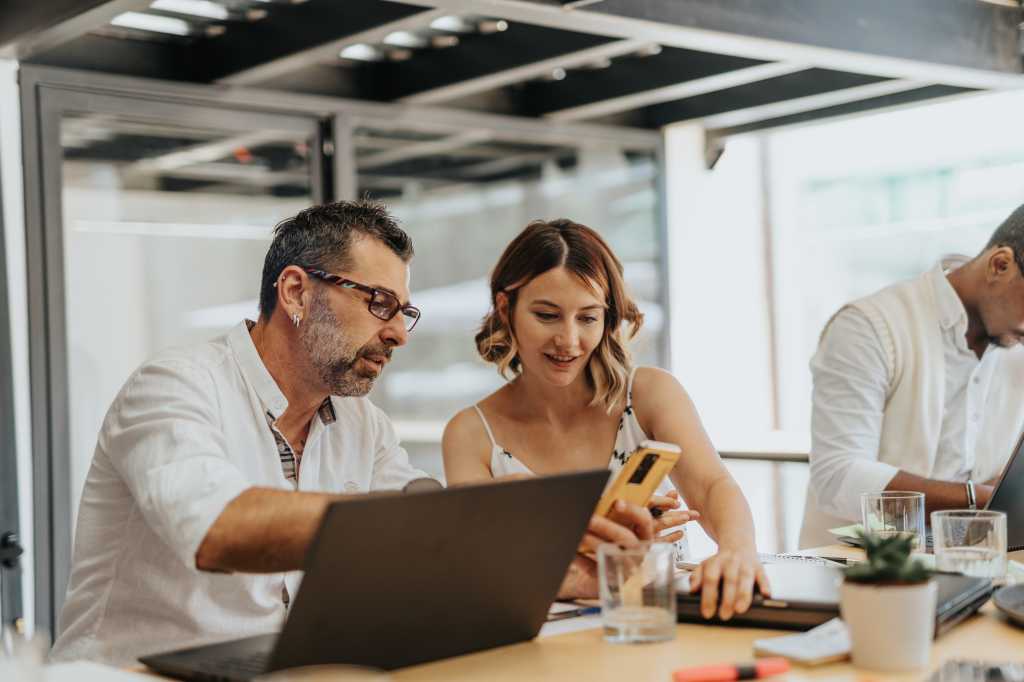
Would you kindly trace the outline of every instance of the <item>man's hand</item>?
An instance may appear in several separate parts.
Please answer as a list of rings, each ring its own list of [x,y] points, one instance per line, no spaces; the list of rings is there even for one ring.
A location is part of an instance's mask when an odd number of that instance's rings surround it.
[[[598,546],[603,543],[610,542],[626,548],[638,547],[642,542],[651,541],[654,536],[654,523],[648,509],[621,501],[616,502],[609,517],[592,516],[586,532],[578,547],[578,554],[571,563],[558,594],[559,599],[584,598],[596,598],[598,594],[597,570],[595,558]]]
[[[735,614],[745,613],[749,609],[753,596],[753,588],[755,580],[762,595],[770,596],[770,588],[766,574],[753,549],[736,551],[726,548],[720,548],[718,553],[702,562],[694,571],[690,579],[691,592],[701,591],[701,613],[704,618],[712,618],[717,606],[721,620],[728,620]]]
[[[684,532],[681,526],[690,521],[700,518],[699,512],[691,510],[672,511],[679,508],[681,503],[677,491],[673,490],[666,495],[653,495],[647,506],[654,518],[655,541],[671,543],[684,538]],[[667,529],[678,528],[675,532],[663,534]]]

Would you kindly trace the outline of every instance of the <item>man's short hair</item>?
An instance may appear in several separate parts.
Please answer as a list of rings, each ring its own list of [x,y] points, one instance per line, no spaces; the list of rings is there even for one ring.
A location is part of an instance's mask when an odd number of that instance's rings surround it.
[[[996,229],[985,248],[985,250],[995,247],[1007,246],[1011,248],[1016,262],[1023,275],[1024,273],[1024,204],[1022,204]]]
[[[348,270],[352,265],[350,250],[356,234],[377,239],[388,247],[405,262],[409,262],[414,254],[411,237],[402,230],[383,204],[366,199],[353,201],[342,201],[310,207],[279,223],[274,230],[274,237],[266,255],[262,275],[260,295],[260,312],[262,317],[269,320],[276,305],[277,291],[274,285],[285,267],[293,265],[333,272]]]

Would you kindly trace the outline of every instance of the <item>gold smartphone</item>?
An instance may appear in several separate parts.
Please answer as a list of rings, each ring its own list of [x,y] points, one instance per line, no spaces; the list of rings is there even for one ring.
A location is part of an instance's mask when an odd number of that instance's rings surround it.
[[[650,440],[644,440],[630,456],[612,484],[602,496],[595,511],[596,515],[607,516],[615,502],[621,499],[642,507],[646,506],[653,494],[681,456],[681,449],[675,444]]]

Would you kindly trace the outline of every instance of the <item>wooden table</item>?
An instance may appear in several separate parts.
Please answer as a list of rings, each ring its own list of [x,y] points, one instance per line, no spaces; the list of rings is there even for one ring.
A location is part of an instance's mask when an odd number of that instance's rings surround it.
[[[396,682],[423,680],[484,680],[488,682],[561,680],[609,681],[622,682],[636,680],[670,681],[672,671],[685,666],[751,660],[753,640],[787,633],[774,630],[679,624],[675,641],[657,644],[635,645],[610,644],[603,641],[601,629],[537,639],[533,641],[403,669],[391,674]],[[787,675],[770,679],[793,680],[826,679],[844,681],[921,680],[947,660],[962,658],[1024,662],[1024,631],[1009,624],[989,601],[975,616],[935,641],[928,669],[909,674],[893,675],[860,670],[847,663],[810,667],[796,667]],[[810,550],[808,554],[859,558],[860,550],[836,546]]]

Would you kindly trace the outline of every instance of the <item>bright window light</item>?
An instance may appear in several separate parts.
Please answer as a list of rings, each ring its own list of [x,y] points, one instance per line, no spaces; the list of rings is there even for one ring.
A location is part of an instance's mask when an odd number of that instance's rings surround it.
[[[117,16],[110,22],[112,26],[183,36],[188,36],[191,32],[190,24],[182,19],[136,12],[126,12]]]
[[[228,8],[209,0],[155,0],[151,5],[152,9],[218,20],[226,20],[229,16]]]
[[[340,51],[339,56],[344,59],[364,61],[377,61],[381,59],[381,53],[375,48],[369,45],[361,43],[357,43],[349,46]]]

